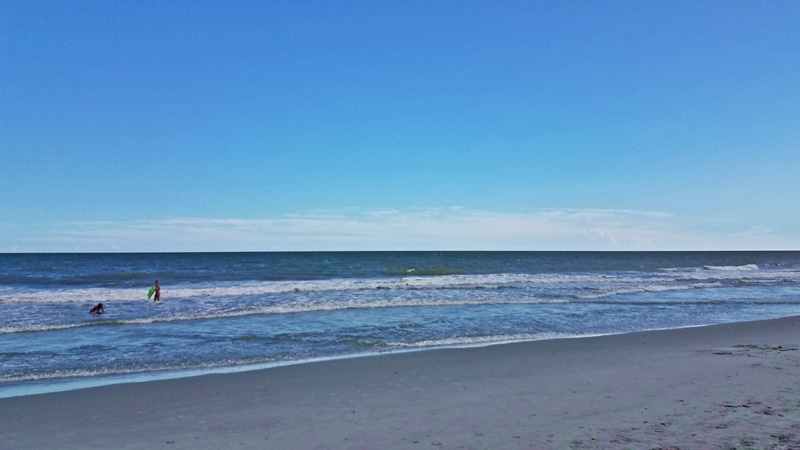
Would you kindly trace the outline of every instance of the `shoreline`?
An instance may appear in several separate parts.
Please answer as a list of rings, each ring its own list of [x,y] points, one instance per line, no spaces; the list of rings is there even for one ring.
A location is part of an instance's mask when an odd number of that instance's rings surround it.
[[[718,324],[684,326],[675,328],[663,328],[625,332],[577,335],[562,335],[515,341],[505,341],[481,342],[401,349],[382,352],[372,352],[297,360],[277,361],[237,365],[204,367],[180,369],[169,369],[144,372],[118,373],[114,374],[8,382],[0,384],[0,399],[61,392],[122,384],[151,382],[211,375],[227,374],[251,371],[267,370],[281,367],[369,357],[377,357],[396,354],[444,350],[476,348],[564,339],[583,339],[643,332],[673,330],[720,325]]]
[[[795,387],[800,371],[800,316],[777,319],[578,338],[564,338],[460,348],[432,349],[303,363],[254,370],[111,385],[49,393],[0,398],[0,448],[230,448],[415,448],[434,446],[440,448],[653,448],[672,447],[702,449],[738,447],[795,448],[800,446],[800,388]]]

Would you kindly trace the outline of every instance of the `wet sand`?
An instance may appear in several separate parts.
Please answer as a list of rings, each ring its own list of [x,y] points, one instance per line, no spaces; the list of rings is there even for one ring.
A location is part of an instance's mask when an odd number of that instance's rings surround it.
[[[187,449],[191,448],[360,449],[415,448],[466,449],[659,449],[800,448],[800,316],[774,320],[577,339],[564,339],[463,349],[448,349],[320,362],[237,373],[105,386],[71,391],[0,399],[0,448],[142,448]]]

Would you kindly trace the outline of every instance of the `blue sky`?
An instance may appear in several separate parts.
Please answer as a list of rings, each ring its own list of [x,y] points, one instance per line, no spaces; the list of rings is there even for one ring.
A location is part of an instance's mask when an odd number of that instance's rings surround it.
[[[323,1],[301,2],[267,1],[1,1],[0,9],[0,252],[83,251],[455,250],[460,249],[585,250],[800,249],[800,1]]]

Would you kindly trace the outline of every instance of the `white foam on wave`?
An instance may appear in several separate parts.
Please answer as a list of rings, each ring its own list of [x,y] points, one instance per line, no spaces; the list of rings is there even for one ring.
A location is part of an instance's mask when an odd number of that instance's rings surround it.
[[[388,347],[393,348],[429,348],[445,347],[449,348],[460,347],[477,347],[509,343],[524,342],[543,340],[596,336],[598,334],[592,334],[580,335],[563,333],[547,332],[540,333],[530,333],[505,335],[462,337],[452,337],[407,343],[388,343]]]
[[[400,290],[404,291],[423,290],[538,288],[578,289],[571,293],[578,298],[594,298],[622,293],[711,287],[715,285],[691,283],[691,280],[741,280],[759,283],[782,282],[787,279],[800,281],[796,273],[783,270],[761,270],[754,263],[740,266],[706,266],[692,270],[662,269],[653,273],[613,273],[593,274],[577,273],[531,274],[508,273],[496,274],[417,276],[364,279],[355,278],[349,279],[248,282],[232,283],[218,286],[192,285],[162,286],[162,298],[203,300],[209,298],[278,295],[294,293],[354,292],[377,290]],[[37,290],[13,292],[7,289],[0,291],[0,303],[81,303],[127,301],[147,301],[146,294],[149,287],[137,288],[69,288],[53,290]],[[598,290],[603,293],[582,295],[579,290],[586,288]],[[565,298],[571,295],[564,291]],[[665,289],[658,285],[670,286]]]
[[[372,300],[365,302],[347,301],[303,302],[245,307],[238,310],[208,310],[164,316],[109,320],[64,324],[25,324],[0,328],[0,335],[16,333],[49,331],[92,326],[129,325],[139,325],[168,322],[178,322],[242,317],[256,315],[274,315],[300,313],[325,312],[341,310],[366,309],[381,309],[411,307],[431,307],[514,304],[521,305],[550,304],[569,303],[566,299],[517,298],[496,300],[446,299],[434,300],[414,299],[398,300],[394,299]]]
[[[755,264],[749,264],[738,266],[704,266],[699,268],[678,270],[668,270],[669,275],[674,276],[677,282],[693,280],[745,281],[755,283],[770,284],[787,282],[800,282],[800,271],[782,268],[772,269],[763,269]]]
[[[0,335],[7,334],[30,332],[55,331],[67,329],[85,327],[95,325],[91,323],[73,323],[69,324],[30,324],[15,326],[0,327]]]
[[[69,289],[47,290],[27,291],[5,294],[0,294],[0,303],[88,303],[95,302],[147,300],[146,294],[148,290],[134,289],[83,288],[79,289]]]
[[[77,379],[100,377],[109,377],[131,375],[145,375],[152,377],[152,373],[179,371],[202,371],[217,368],[228,368],[243,365],[266,364],[273,362],[275,358],[264,356],[266,357],[250,358],[239,360],[229,360],[211,361],[200,364],[196,363],[176,364],[150,364],[145,367],[99,367],[88,369],[70,369],[56,370],[38,373],[14,374],[0,377],[0,384],[11,383]]]
[[[647,285],[636,285],[613,287],[609,287],[599,292],[587,294],[582,294],[576,295],[576,298],[590,300],[620,295],[651,292],[665,292],[695,289],[714,288],[723,286],[719,281],[704,283],[695,283],[680,285],[657,285],[653,284]]]
[[[366,279],[341,279],[294,281],[247,282],[218,286],[193,286],[189,285],[175,286],[162,285],[162,298],[178,299],[191,298],[241,296],[251,296],[292,293],[385,290],[506,288],[517,285],[534,283],[543,284],[589,282],[597,277],[582,275],[499,274],[486,275],[453,275]],[[86,288],[72,289],[46,290],[0,293],[0,303],[83,303],[97,301],[145,301],[148,288],[137,289]]]
[[[703,270],[727,271],[756,271],[760,270],[757,264],[747,264],[746,265],[734,266],[703,266]]]

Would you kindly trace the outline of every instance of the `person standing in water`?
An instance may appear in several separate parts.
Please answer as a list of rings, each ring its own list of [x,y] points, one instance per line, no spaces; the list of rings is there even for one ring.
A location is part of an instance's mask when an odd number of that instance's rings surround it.
[[[90,311],[90,313],[95,314],[104,314],[105,312],[103,303],[98,303],[97,305],[93,307]]]
[[[154,293],[154,301],[160,301],[160,286],[158,280],[155,280],[154,285],[155,290]]]

